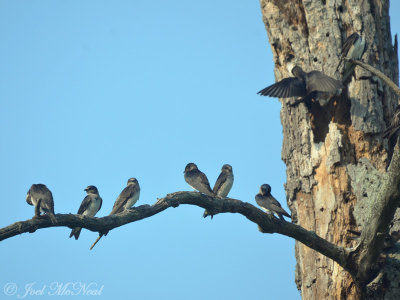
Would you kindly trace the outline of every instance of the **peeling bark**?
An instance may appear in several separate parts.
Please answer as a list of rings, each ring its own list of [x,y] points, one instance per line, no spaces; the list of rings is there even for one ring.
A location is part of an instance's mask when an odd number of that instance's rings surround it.
[[[337,245],[345,247],[355,247],[358,243],[347,238],[347,230],[362,231],[368,218],[360,207],[369,207],[364,200],[373,195],[379,188],[393,152],[393,141],[386,142],[379,136],[374,134],[385,129],[398,102],[397,97],[380,79],[360,67],[356,67],[354,76],[348,78],[341,96],[333,98],[324,108],[315,102],[309,110],[304,104],[294,107],[287,105],[287,100],[282,99],[281,119],[283,127],[283,137],[282,158],[287,168],[287,182],[285,186],[289,206],[292,212],[293,220],[303,227],[314,231],[320,236]],[[276,81],[290,76],[286,69],[287,57],[292,56],[305,71],[318,70],[337,79],[341,79],[342,74],[334,73],[339,60],[342,44],[347,36],[354,32],[362,33],[368,44],[368,48],[362,60],[380,70],[398,84],[397,41],[393,50],[388,13],[389,1],[329,0],[322,1],[304,0],[260,0],[262,12],[274,58]],[[372,289],[359,289],[349,274],[331,260],[296,242],[296,284],[304,299],[359,299],[363,297],[389,297],[388,274],[382,277],[381,285],[372,293]],[[367,178],[362,185],[353,178],[365,173],[370,175],[369,180],[375,180],[369,186]],[[370,167],[355,171],[355,168],[362,159],[367,159]],[[378,269],[383,270],[391,263],[387,258]],[[393,227],[399,226],[397,218],[390,220]],[[362,280],[371,280],[368,276],[364,273]],[[375,171],[379,175],[374,179]]]

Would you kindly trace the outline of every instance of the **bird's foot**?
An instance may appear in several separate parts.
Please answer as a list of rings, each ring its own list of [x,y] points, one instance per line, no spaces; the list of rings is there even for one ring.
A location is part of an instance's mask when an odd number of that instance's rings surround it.
[[[211,213],[207,210],[205,210],[203,214],[203,218],[208,218],[206,217],[211,216],[211,219],[213,219],[213,214]]]

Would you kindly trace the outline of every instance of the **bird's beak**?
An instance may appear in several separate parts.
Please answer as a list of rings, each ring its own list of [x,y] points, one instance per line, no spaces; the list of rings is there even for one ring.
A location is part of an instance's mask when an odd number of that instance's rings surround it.
[[[85,188],[84,191],[87,191],[89,189]]]

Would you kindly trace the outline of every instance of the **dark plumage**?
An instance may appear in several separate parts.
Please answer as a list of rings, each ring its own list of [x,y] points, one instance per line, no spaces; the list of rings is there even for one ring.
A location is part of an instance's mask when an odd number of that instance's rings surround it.
[[[184,177],[186,182],[194,189],[202,193],[212,197],[216,197],[214,193],[211,189],[209,182],[205,174],[200,171],[197,167],[197,165],[193,163],[190,163],[186,165],[184,172]]]
[[[95,216],[97,212],[101,209],[102,203],[102,199],[99,194],[98,190],[95,186],[89,185],[85,190],[87,193],[87,195],[82,202],[77,213],[77,214],[87,216],[91,216],[91,217]],[[78,239],[82,228],[78,227],[76,227],[71,231],[70,238],[74,236],[76,240]]]
[[[54,203],[52,194],[50,190],[43,184],[33,184],[29,190],[26,197],[26,202],[30,205],[35,205],[35,217],[40,217],[40,212],[42,212],[49,216],[53,224],[56,224],[57,222],[54,211]]]
[[[138,201],[140,194],[140,187],[138,182],[136,178],[130,178],[127,183],[127,185],[122,191],[116,200],[112,209],[112,210],[109,215],[116,214],[120,213],[130,208]],[[103,235],[107,235],[108,231],[105,232],[100,234],[96,241],[94,243],[91,247],[90,250],[94,249],[93,248],[101,238]]]
[[[345,58],[356,60],[360,60],[367,48],[367,44],[363,37],[362,37],[357,33],[352,33],[346,40],[343,45],[340,60],[338,65],[336,71],[337,72],[343,62]],[[351,74],[355,67],[355,65],[349,62],[344,62],[344,80]]]
[[[298,66],[294,66],[291,72],[295,77],[286,78],[270,86],[269,86],[258,92],[260,95],[280,98],[297,97],[305,97],[313,92],[320,92],[332,94],[336,94],[343,86],[341,82],[318,71],[305,72]]]
[[[213,193],[217,195],[219,197],[226,198],[230,191],[232,187],[234,179],[232,168],[229,164],[224,164],[221,170],[221,172],[213,188]]]
[[[255,196],[255,199],[257,203],[262,209],[268,213],[275,214],[277,214],[281,220],[285,221],[284,220],[283,216],[285,216],[291,218],[290,214],[289,214],[282,208],[280,204],[271,194],[271,189],[270,185],[266,184],[262,184],[264,185],[261,185],[259,193]]]

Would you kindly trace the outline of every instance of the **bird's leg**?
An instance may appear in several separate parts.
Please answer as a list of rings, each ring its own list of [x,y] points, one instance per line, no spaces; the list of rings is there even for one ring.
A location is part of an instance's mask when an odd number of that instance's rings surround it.
[[[209,210],[205,210],[203,214],[203,218],[205,218],[209,216],[211,216],[211,219],[213,219],[214,214],[213,213],[208,211]]]

